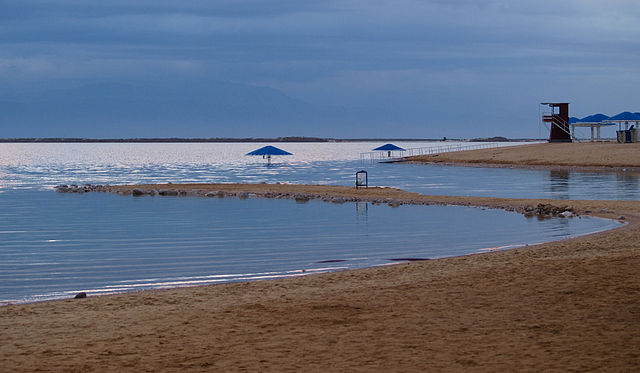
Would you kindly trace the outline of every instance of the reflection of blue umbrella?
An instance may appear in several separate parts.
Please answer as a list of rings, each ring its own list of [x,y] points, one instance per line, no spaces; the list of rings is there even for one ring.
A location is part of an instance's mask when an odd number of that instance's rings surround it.
[[[253,151],[246,154],[247,155],[252,155],[252,156],[256,155],[260,156],[260,154],[264,158],[268,159],[268,163],[270,164],[270,160],[272,155],[291,155],[293,154],[283,150],[276,147],[272,146],[269,145]]]
[[[387,151],[389,158],[391,155],[391,151],[402,151],[406,150],[393,144],[388,143],[388,144],[383,145],[372,150],[377,151]]]

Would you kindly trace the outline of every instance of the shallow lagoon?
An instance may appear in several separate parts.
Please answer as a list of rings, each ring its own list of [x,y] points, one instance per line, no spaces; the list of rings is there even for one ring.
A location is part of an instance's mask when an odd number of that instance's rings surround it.
[[[81,291],[93,294],[293,276],[317,272],[389,264],[395,259],[412,258],[431,259],[513,247],[559,239],[620,226],[617,222],[593,218],[561,218],[540,220],[505,211],[463,207],[429,206],[402,206],[397,208],[363,203],[336,204],[312,200],[302,205],[291,200],[179,197],[126,197],[104,193],[76,194],[60,194],[48,191],[8,191],[0,194],[0,302],[24,302],[69,297]]]
[[[136,199],[103,194],[71,195],[53,193],[52,186],[65,183],[106,183],[110,184],[180,182],[266,182],[353,185],[355,171],[367,169],[371,185],[391,186],[425,194],[568,199],[639,199],[638,175],[626,172],[584,173],[560,171],[362,163],[358,155],[380,144],[374,143],[295,143],[279,145],[295,155],[279,158],[270,167],[259,157],[245,157],[246,153],[265,144],[174,143],[170,144],[0,144],[0,302],[42,300],[69,296],[80,291],[98,293],[291,276],[321,271],[389,264],[393,258],[436,258],[548,241],[615,227],[619,223],[597,219],[554,219],[541,221],[502,211],[457,207],[411,206],[392,207],[350,203],[340,205],[311,201],[300,206],[292,201],[255,199],[149,198]],[[438,145],[427,143],[397,143],[405,148]]]

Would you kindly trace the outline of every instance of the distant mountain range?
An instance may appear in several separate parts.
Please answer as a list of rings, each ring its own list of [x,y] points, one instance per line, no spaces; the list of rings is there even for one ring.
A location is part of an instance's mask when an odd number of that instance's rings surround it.
[[[0,92],[0,123],[6,123],[8,131],[4,133],[5,137],[11,137],[11,127],[28,126],[32,133],[42,136],[111,137],[115,134],[124,137],[139,137],[144,136],[171,137],[178,133],[185,137],[201,137],[204,132],[222,136],[263,136],[267,134],[296,132],[296,128],[304,127],[304,133],[313,136],[321,132],[316,130],[318,125],[323,124],[323,134],[335,132],[326,126],[335,126],[335,130],[343,129],[344,124],[355,118],[384,119],[385,113],[364,110],[311,104],[288,96],[277,89],[215,81],[206,82],[182,80],[169,82],[119,83],[111,82],[85,85],[61,89],[51,88],[28,93]],[[238,128],[242,124],[243,134]]]
[[[608,120],[616,121],[620,120],[624,121],[625,120],[640,120],[640,112],[634,112],[636,113],[626,111],[610,117],[606,115],[600,113],[587,116],[583,118],[570,117],[570,123],[578,123],[583,122],[592,123],[596,123]]]

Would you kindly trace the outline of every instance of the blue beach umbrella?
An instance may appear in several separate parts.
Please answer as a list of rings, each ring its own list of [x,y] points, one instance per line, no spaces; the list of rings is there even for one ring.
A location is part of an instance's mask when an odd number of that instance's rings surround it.
[[[268,145],[248,153],[245,155],[258,156],[262,156],[262,157],[267,159],[268,160],[268,164],[270,164],[270,162],[271,156],[278,155],[291,155],[293,154],[286,151],[273,146]]]
[[[406,150],[393,144],[388,143],[388,144],[383,145],[372,150],[377,151],[387,151],[388,153],[388,157],[391,157],[391,152],[394,151],[402,151]]]

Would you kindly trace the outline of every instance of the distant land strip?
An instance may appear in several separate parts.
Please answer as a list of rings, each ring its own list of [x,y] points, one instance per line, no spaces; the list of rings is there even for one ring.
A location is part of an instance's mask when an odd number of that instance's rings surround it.
[[[289,137],[263,138],[112,138],[108,139],[86,138],[0,138],[0,143],[234,143],[257,142],[359,142],[394,141],[410,141],[425,142],[442,141],[442,139],[414,138],[351,138],[347,139],[294,136]],[[496,137],[492,138],[458,139],[447,139],[447,141],[508,141],[513,142],[538,141],[534,139],[509,139],[502,137]]]

